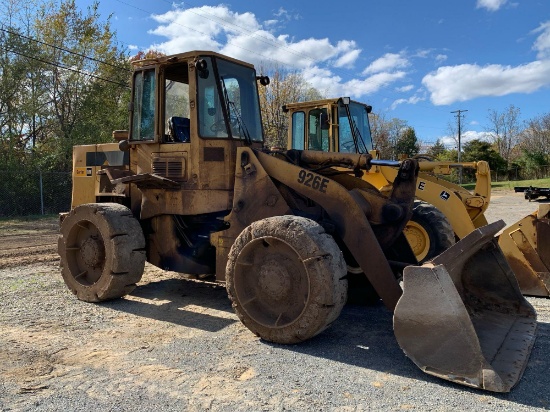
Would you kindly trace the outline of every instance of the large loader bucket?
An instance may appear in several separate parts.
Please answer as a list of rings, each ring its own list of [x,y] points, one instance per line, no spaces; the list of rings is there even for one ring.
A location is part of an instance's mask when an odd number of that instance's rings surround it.
[[[406,354],[425,372],[460,384],[497,392],[508,392],[520,379],[526,366],[535,338],[537,324],[535,311],[522,295],[514,275],[493,236],[505,225],[500,221],[477,229],[431,261],[421,266],[405,267],[403,279],[403,294],[396,307],[394,315],[394,331],[399,344]]]
[[[499,236],[499,245],[515,274],[521,290],[524,295],[550,297],[550,204],[540,204],[538,212],[529,215],[513,225],[505,229]]]

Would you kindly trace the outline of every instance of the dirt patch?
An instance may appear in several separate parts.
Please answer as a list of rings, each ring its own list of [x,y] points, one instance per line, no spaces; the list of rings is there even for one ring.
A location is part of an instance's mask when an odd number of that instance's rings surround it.
[[[13,267],[41,262],[51,262],[59,260],[57,253],[58,223],[58,217],[47,218],[31,220],[8,220],[0,221],[0,269],[4,268]]]
[[[404,356],[393,335],[391,314],[381,305],[367,308],[347,305],[331,327],[313,339],[298,345],[276,345],[262,342],[240,323],[232,309],[224,286],[194,279],[147,265],[142,280],[132,294],[124,298],[99,304],[90,304],[78,300],[68,291],[61,278],[57,253],[57,218],[48,221],[0,223],[0,410],[34,411],[69,410],[166,411],[179,410],[200,411],[299,410],[446,410],[450,408],[465,410],[528,410],[550,408],[549,394],[550,303],[548,299],[528,299],[537,308],[539,324],[537,340],[523,379],[511,394],[501,395],[469,389],[426,375]],[[493,200],[488,213],[489,222],[503,217],[508,225],[537,209],[537,202],[528,202],[519,195],[499,193]]]

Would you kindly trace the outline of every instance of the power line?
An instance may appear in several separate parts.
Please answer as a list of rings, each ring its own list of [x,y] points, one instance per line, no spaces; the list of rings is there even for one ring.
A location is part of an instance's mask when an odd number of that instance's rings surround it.
[[[453,113],[458,113],[456,114],[458,125],[458,163],[462,162],[461,161],[461,118],[465,117],[460,113],[466,112],[469,110],[459,110],[461,109],[454,111],[450,112]],[[460,167],[459,170],[459,184],[463,183],[462,182],[462,167]]]
[[[56,49],[62,51],[96,62],[110,66],[117,69],[126,71],[131,72],[129,69],[122,67],[88,56],[54,45],[29,37],[19,33],[15,32],[2,28],[0,28],[0,32],[1,31],[14,35],[33,41],[37,43],[45,45]]]
[[[57,67],[61,69],[70,71],[74,72],[100,80],[128,88],[130,87],[126,84],[125,84],[108,79],[103,78],[83,71],[71,68],[52,62],[48,61],[32,56],[27,55],[18,51],[4,47],[2,48],[5,50],[27,58]]]

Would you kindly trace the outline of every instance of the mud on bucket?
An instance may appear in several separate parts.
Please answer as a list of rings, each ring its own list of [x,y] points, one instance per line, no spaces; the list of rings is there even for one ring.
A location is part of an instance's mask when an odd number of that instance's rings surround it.
[[[522,295],[513,272],[493,236],[504,226],[504,222],[499,221],[477,229],[431,261],[421,266],[412,266],[405,268],[403,279],[403,294],[394,311],[394,331],[399,344],[407,356],[426,373],[464,385],[497,392],[507,392],[519,381],[527,364],[535,338],[537,324],[535,311]]]

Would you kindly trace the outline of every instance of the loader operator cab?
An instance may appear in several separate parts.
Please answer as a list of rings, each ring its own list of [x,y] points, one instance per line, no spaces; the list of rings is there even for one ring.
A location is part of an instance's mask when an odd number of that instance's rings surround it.
[[[367,153],[372,150],[373,146],[368,115],[371,111],[372,107],[352,100],[346,97],[335,99],[329,99],[305,103],[296,103],[285,105],[282,110],[291,112],[291,125],[290,130],[291,136],[289,149],[304,149],[328,152],[355,153]]]
[[[231,208],[234,182],[236,153],[239,147],[246,146],[259,149],[264,145],[257,84],[266,85],[269,81],[267,77],[257,76],[253,65],[213,52],[194,51],[174,55],[134,61],[129,129],[126,140],[119,142],[119,149],[128,151],[129,171],[122,177],[125,183],[136,183],[129,186],[132,212],[144,219],[166,214],[183,215],[193,215],[203,213],[227,214]]]
[[[191,141],[192,129],[191,124],[196,120],[198,136],[204,139],[237,139],[247,143],[263,141],[263,136],[256,82],[256,74],[253,68],[212,55],[186,57],[188,53],[164,58],[137,61],[133,82],[133,93],[131,111],[130,143],[146,142],[167,143],[187,143]],[[260,83],[268,82],[267,78],[259,76]]]

